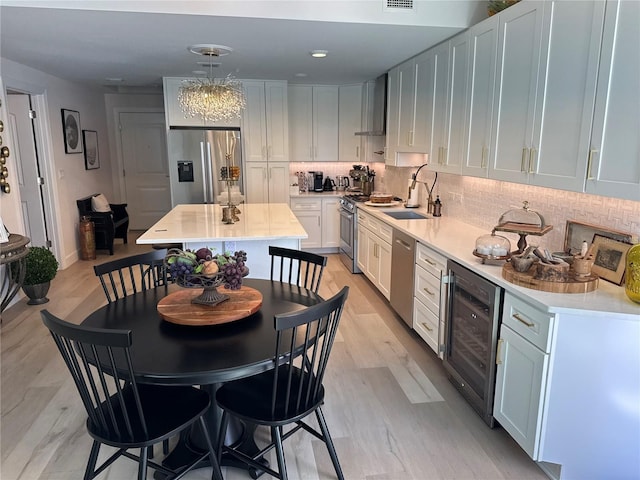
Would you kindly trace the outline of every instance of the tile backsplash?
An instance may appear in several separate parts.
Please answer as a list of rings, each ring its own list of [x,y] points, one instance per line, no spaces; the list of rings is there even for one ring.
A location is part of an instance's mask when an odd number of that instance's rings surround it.
[[[567,220],[596,225],[609,229],[631,233],[638,237],[640,233],[640,202],[630,201],[580,193],[472,177],[439,173],[432,197],[439,195],[443,204],[443,216],[449,216],[484,229],[489,233],[498,222],[501,215],[508,210],[522,208],[523,201],[528,201],[531,209],[540,213],[548,225],[553,225],[553,230],[542,237],[527,236],[528,243],[548,248],[552,251],[562,251]],[[384,175],[386,188],[395,195],[407,199],[408,181],[416,168],[386,167]],[[432,185],[436,174],[425,168],[420,171],[418,180]],[[424,184],[418,183],[420,205],[427,205],[427,191]],[[510,239],[514,248],[518,240],[518,235],[499,232]]]

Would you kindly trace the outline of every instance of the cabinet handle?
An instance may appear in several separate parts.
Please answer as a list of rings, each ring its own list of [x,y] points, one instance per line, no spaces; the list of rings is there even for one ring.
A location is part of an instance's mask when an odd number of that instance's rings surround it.
[[[498,365],[502,364],[501,353],[501,348],[504,341],[501,337],[500,339],[498,339],[497,349],[496,356],[496,365]]]
[[[517,313],[515,314],[513,314],[512,317],[519,321],[528,327],[534,327],[535,325],[535,324],[530,322],[523,318]]]
[[[432,328],[427,324],[423,322],[422,321],[422,326],[429,332],[433,332],[433,328]]]
[[[263,179],[266,180],[267,180],[267,169],[265,168],[263,168]]]
[[[442,157],[442,164],[445,165],[448,163],[447,156],[448,158],[448,147],[442,147],[443,154]]]
[[[487,160],[486,155],[488,150],[486,146],[484,146],[482,147],[481,160],[481,168],[485,169],[487,165],[486,160]]]
[[[429,295],[432,295],[433,297],[434,293],[435,292],[431,292],[428,288],[424,287],[423,286],[423,290]]]
[[[535,173],[535,166],[537,154],[537,150],[535,148],[531,148],[530,150],[529,171],[531,174]]]
[[[314,147],[314,158],[317,158],[318,154],[317,153],[318,149],[317,145],[315,146]]]
[[[271,159],[272,155],[272,146],[267,146],[267,158],[270,159]]]
[[[424,257],[423,260],[429,264],[433,266],[437,265],[436,264],[435,262],[431,260],[428,257]]]
[[[592,148],[589,152],[588,162],[587,171],[587,180],[594,180],[594,177],[593,177],[591,172],[592,168],[593,156],[597,154],[599,150],[593,149]]]
[[[319,216],[317,217],[317,221],[319,228],[321,225],[321,220]]]
[[[438,147],[438,157],[437,162],[438,164],[442,164],[442,147]]]
[[[266,149],[266,147],[264,146],[262,146],[261,151],[262,157],[265,158],[267,154]]]
[[[360,147],[358,146],[356,146],[356,158],[359,158],[360,154],[359,151]]]
[[[522,151],[521,164],[521,172],[526,173],[525,165],[526,163],[526,159],[528,150],[525,146]]]

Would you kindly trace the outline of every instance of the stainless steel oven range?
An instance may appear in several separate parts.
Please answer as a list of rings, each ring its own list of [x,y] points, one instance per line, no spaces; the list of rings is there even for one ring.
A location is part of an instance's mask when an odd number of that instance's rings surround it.
[[[448,303],[445,333],[445,348],[443,364],[450,380],[489,426],[494,427],[493,409],[495,388],[496,356],[497,341],[501,315],[503,289],[449,259],[448,264]]]
[[[356,203],[368,200],[368,196],[360,194],[350,194],[343,196],[340,200],[340,237],[339,254],[340,258],[347,268],[353,273],[362,273],[357,264],[357,248],[358,244],[357,235],[357,226]]]

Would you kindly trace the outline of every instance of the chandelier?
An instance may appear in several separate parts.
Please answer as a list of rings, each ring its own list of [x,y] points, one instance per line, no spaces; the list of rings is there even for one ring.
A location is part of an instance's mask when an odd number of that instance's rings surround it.
[[[224,56],[233,50],[228,47],[217,45],[204,44],[192,46],[188,49],[193,53],[209,57],[210,77],[184,80],[178,92],[179,105],[187,118],[200,117],[206,121],[214,122],[239,117],[246,104],[244,92],[241,82],[229,75],[225,78],[213,79],[213,68],[212,57]]]

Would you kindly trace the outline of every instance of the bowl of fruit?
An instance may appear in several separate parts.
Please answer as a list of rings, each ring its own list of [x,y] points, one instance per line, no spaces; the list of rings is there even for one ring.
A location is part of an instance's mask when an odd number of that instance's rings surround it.
[[[193,299],[192,303],[207,305],[216,305],[228,299],[228,295],[218,292],[217,288],[222,286],[229,290],[239,290],[242,285],[242,277],[248,275],[249,271],[245,264],[246,260],[246,252],[240,251],[215,255],[212,250],[205,247],[194,252],[189,250],[172,249],[168,251],[164,261],[170,280],[185,288],[203,288],[203,293]]]

